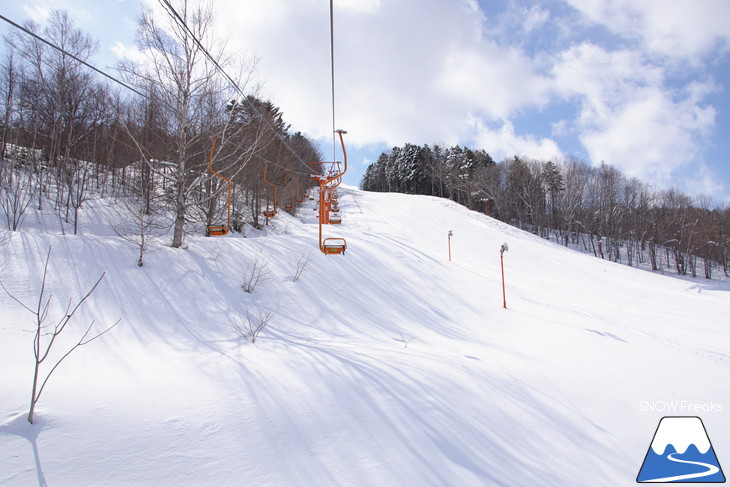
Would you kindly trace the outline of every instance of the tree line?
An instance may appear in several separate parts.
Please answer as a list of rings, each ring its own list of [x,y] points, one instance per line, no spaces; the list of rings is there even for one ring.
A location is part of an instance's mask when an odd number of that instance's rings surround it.
[[[91,191],[134,198],[142,216],[157,210],[171,216],[172,245],[179,248],[187,231],[217,224],[226,219],[226,183],[207,170],[214,137],[217,141],[212,153],[212,168],[232,181],[232,205],[235,225],[239,228],[244,222],[261,226],[261,209],[273,204],[269,186],[263,182],[263,171],[268,161],[267,179],[286,189],[278,193],[280,206],[296,205],[308,184],[311,173],[308,162],[323,160],[316,146],[300,133],[291,133],[278,107],[251,94],[243,95],[252,76],[254,64],[230,57],[224,45],[213,39],[213,10],[210,4],[177,0],[174,4],[185,24],[161,21],[146,10],[140,15],[136,42],[139,58],[118,63],[116,78],[130,89],[112,84],[77,60],[88,62],[97,50],[98,42],[76,27],[66,11],[54,11],[44,26],[27,20],[22,27],[62,49],[63,53],[18,29],[3,38],[7,53],[0,66],[0,128],[2,160],[0,180],[2,206],[8,216],[8,227],[13,231],[20,224],[23,208],[50,200],[76,231],[79,209]]]
[[[574,157],[552,162],[517,156],[496,163],[485,150],[473,150],[458,146],[451,147],[405,144],[380,155],[366,170],[360,188],[370,191],[390,191],[444,197],[518,227],[566,245],[579,246],[599,257],[634,265],[648,263],[654,271],[673,267],[678,274],[711,277],[716,268],[729,275],[730,229],[730,206],[718,206],[705,196],[691,197],[675,189],[659,190],[635,178],[628,178],[615,168],[604,163],[594,167]]]

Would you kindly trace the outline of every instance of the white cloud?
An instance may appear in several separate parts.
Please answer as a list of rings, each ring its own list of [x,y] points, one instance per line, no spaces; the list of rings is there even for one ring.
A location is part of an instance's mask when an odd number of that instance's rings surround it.
[[[517,155],[546,160],[554,160],[560,157],[562,153],[558,146],[551,138],[538,138],[532,135],[526,135],[520,136],[516,134],[512,122],[503,120],[498,128],[491,128],[478,119],[472,119],[472,124],[476,133],[475,139],[479,147],[486,149],[495,160],[499,160]]]
[[[118,59],[125,59],[139,63],[144,64],[148,62],[148,58],[138,47],[126,45],[120,42],[117,42],[110,48],[113,53]]]
[[[26,16],[36,22],[40,23],[44,23],[48,21],[52,8],[42,5],[37,4],[32,6],[26,5],[23,6],[23,10]]]
[[[549,81],[537,74],[530,58],[518,47],[502,46],[484,36],[483,12],[475,1],[432,0],[370,1],[362,3],[353,1],[336,5],[335,16],[337,125],[348,130],[350,142],[358,145],[384,143],[391,146],[406,143],[466,143],[472,133],[467,113],[477,113],[488,122],[506,119],[521,109],[544,105],[549,99]],[[259,1],[224,0],[219,2],[231,35],[231,45],[239,50],[253,49],[260,58],[260,72],[264,74],[262,95],[273,98],[294,128],[316,138],[327,139],[331,133],[329,43],[329,13],[325,2],[285,2],[281,0]],[[532,29],[545,20],[548,12],[538,9],[529,9]]]
[[[78,25],[86,25],[92,21],[93,17],[90,11],[80,7],[76,2],[65,0],[36,0],[30,4],[23,5],[22,8],[27,17],[39,23],[44,23],[48,21],[52,10],[64,10],[68,12],[72,20]]]
[[[594,163],[605,160],[632,175],[666,181],[678,170],[700,160],[705,134],[715,126],[716,111],[704,103],[717,88],[709,78],[698,78],[698,65],[686,65],[686,59],[712,52],[721,43],[727,45],[728,31],[719,21],[730,2],[702,0],[698,9],[652,0],[637,2],[625,0],[566,0],[578,9],[569,11],[508,1],[504,10],[490,11],[490,19],[476,0],[346,0],[335,2],[335,59],[337,127],[349,130],[348,143],[362,147],[403,145],[406,141],[419,144],[476,144],[497,156],[520,154],[547,159],[562,153],[555,140],[570,139],[569,144],[581,142]],[[263,86],[258,95],[273,100],[293,128],[327,144],[331,137],[329,4],[316,0],[217,0],[218,33],[229,33],[228,51],[240,56],[258,56],[257,80]],[[591,25],[600,24],[625,42],[612,38],[600,45],[586,41],[586,24],[575,24],[576,17]],[[552,134],[529,134],[515,120],[526,120],[543,117],[538,126],[552,128]],[[668,60],[685,63],[681,84],[677,84],[679,70],[670,71]],[[556,120],[545,119],[545,113],[560,113]]]
[[[625,50],[619,51],[610,51],[590,43],[583,43],[561,53],[556,57],[552,71],[556,92],[564,98],[577,100],[581,107],[579,123],[583,125],[607,122],[612,115],[611,108],[622,104],[632,97],[638,88],[661,85],[663,81],[662,69],[646,61],[640,53]]]
[[[647,89],[636,93],[635,99],[612,109],[611,120],[594,128],[587,128],[580,137],[593,161],[604,161],[620,168],[629,176],[635,176],[663,187],[671,186],[673,177],[677,171],[687,166],[697,164],[701,150],[700,141],[702,133],[714,124],[715,110],[711,108],[702,108],[687,100],[677,102],[668,98],[666,94],[657,89]]]
[[[612,32],[641,42],[646,50],[666,57],[695,63],[698,58],[706,55],[719,45],[726,53],[730,46],[730,30],[727,25],[730,14],[730,3],[726,0],[698,0],[678,2],[668,2],[664,0],[566,0],[575,8],[583,13],[590,21],[604,26]]]
[[[550,18],[550,12],[536,5],[534,5],[527,9],[523,7],[521,8],[523,29],[527,32],[531,32],[546,23]]]
[[[650,62],[640,53],[624,50],[611,52],[592,44],[581,44],[561,54],[553,71],[561,95],[578,103],[580,107],[574,125],[593,163],[604,161],[621,169],[626,175],[638,177],[665,187],[671,185],[673,175],[679,170],[698,161],[703,149],[702,144],[704,137],[715,124],[716,109],[702,104],[704,97],[715,89],[713,83],[691,82],[683,91],[666,86],[665,73],[661,67]]]
[[[550,20],[551,14],[549,10],[536,5],[531,5],[529,8],[521,5],[512,0],[506,3],[505,11],[495,15],[486,30],[488,37],[502,39],[509,39],[511,42],[520,43],[528,39],[528,35],[542,27]],[[488,3],[487,7],[493,6]]]
[[[548,102],[551,82],[535,73],[531,60],[522,52],[516,48],[501,47],[491,42],[484,41],[478,44],[446,54],[438,83],[444,94],[450,98],[459,101],[462,108],[482,111],[487,117],[493,120],[507,118],[524,107],[540,107]]]
[[[380,9],[381,5],[381,0],[338,0],[336,3],[336,7],[338,10],[343,9],[347,9],[354,10],[359,12],[372,14],[376,12]]]
[[[686,188],[685,191],[691,195],[697,196],[698,195],[718,196],[724,200],[720,203],[730,204],[730,197],[727,193],[727,189],[718,178],[715,172],[706,164],[702,162],[698,162],[691,167],[679,174],[675,181],[673,181],[672,187],[677,187]],[[721,195],[725,194],[724,199]]]

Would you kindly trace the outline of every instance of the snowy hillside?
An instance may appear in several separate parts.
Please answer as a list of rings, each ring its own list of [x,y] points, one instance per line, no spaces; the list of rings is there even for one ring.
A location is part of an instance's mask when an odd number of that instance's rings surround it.
[[[339,188],[343,225],[325,227],[325,236],[346,237],[349,251],[342,257],[318,253],[316,215],[308,200],[295,218],[281,212],[266,230],[217,238],[190,237],[185,250],[157,244],[138,269],[136,247],[118,237],[107,223],[116,217],[111,202],[90,201],[82,216],[80,236],[63,235],[53,214],[29,215],[22,232],[10,233],[0,249],[3,285],[19,300],[35,305],[47,249],[52,248],[48,285],[54,297],[51,315],[58,316],[69,299],[76,302],[104,271],[106,277],[75,318],[67,339],[94,319],[100,329],[122,318],[118,326],[95,342],[76,350],[59,368],[39,402],[35,426],[26,421],[32,374],[32,316],[5,293],[0,294],[0,486],[105,486],[633,486],[661,416],[701,416],[721,465],[730,465],[730,283],[658,275],[576,253],[444,200],[429,197],[365,193],[351,187]],[[269,324],[252,344],[234,330],[248,310],[251,315],[273,313]],[[250,295],[241,287],[256,261],[267,273]],[[504,257],[508,309],[503,310],[499,250],[503,241],[510,245]],[[293,279],[299,260],[312,258],[298,280]],[[447,244],[448,230],[453,230],[450,263]]]

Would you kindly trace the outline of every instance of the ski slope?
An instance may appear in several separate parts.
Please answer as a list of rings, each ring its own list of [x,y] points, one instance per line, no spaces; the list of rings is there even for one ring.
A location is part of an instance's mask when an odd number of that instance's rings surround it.
[[[118,237],[108,223],[120,217],[111,201],[90,200],[82,215],[80,235],[62,235],[58,217],[49,212],[30,214],[21,232],[11,233],[0,248],[3,285],[22,301],[35,304],[47,249],[52,248],[48,285],[54,297],[51,315],[58,315],[69,298],[76,302],[104,271],[103,282],[75,318],[67,339],[94,319],[100,328],[122,318],[119,325],[99,340],[75,351],[59,368],[40,401],[34,426],[26,421],[32,374],[32,316],[4,293],[0,294],[0,486],[105,486],[632,486],[660,418],[665,415],[701,415],[721,464],[730,465],[730,282],[663,276],[579,254],[442,199],[420,196],[366,193],[351,187],[340,187],[342,225],[325,227],[325,237],[346,237],[349,246],[345,256],[325,256],[317,251],[317,226],[311,201],[293,217],[281,212],[265,230],[217,238],[191,237],[181,250],[157,243],[138,269],[136,247]],[[254,344],[238,336],[233,325],[247,310],[275,313]],[[264,263],[267,275],[249,295],[240,288],[255,260]],[[504,241],[510,245],[504,256],[508,310],[502,308],[499,248]],[[299,280],[293,278],[299,259],[312,258]],[[646,404],[675,405],[675,411],[646,410]],[[452,230],[452,262],[448,262],[447,231]]]

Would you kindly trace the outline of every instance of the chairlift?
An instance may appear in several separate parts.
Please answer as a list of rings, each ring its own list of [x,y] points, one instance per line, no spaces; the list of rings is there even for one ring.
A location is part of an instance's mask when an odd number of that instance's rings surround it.
[[[218,137],[214,136],[209,155],[208,166],[209,171],[227,182],[227,226],[217,225],[207,226],[207,231],[210,236],[223,236],[229,233],[231,226],[230,202],[231,200],[231,182],[229,179],[212,169],[212,160],[217,138]]]
[[[320,200],[319,204],[320,208],[319,219],[319,246],[321,251],[325,254],[344,254],[347,247],[346,239],[342,238],[323,238],[322,233],[322,225],[325,223],[332,223],[329,213],[325,211],[328,206],[328,201],[332,191],[336,186],[340,184],[342,175],[347,171],[347,157],[343,135],[347,132],[343,130],[337,130],[341,143],[343,154],[344,167],[340,173],[332,174],[326,178],[320,178],[319,182],[320,184],[319,192]],[[337,222],[341,223],[341,219]]]
[[[326,238],[323,242],[321,247],[321,251],[326,254],[344,254],[347,247],[346,239],[342,238]]]
[[[276,186],[272,182],[267,179],[267,170],[269,163],[267,160],[264,170],[264,180],[267,184],[273,188],[273,208],[271,211],[268,206],[269,204],[267,200],[267,209],[263,211],[263,216],[267,218],[272,218],[276,216],[277,200],[277,190]]]

